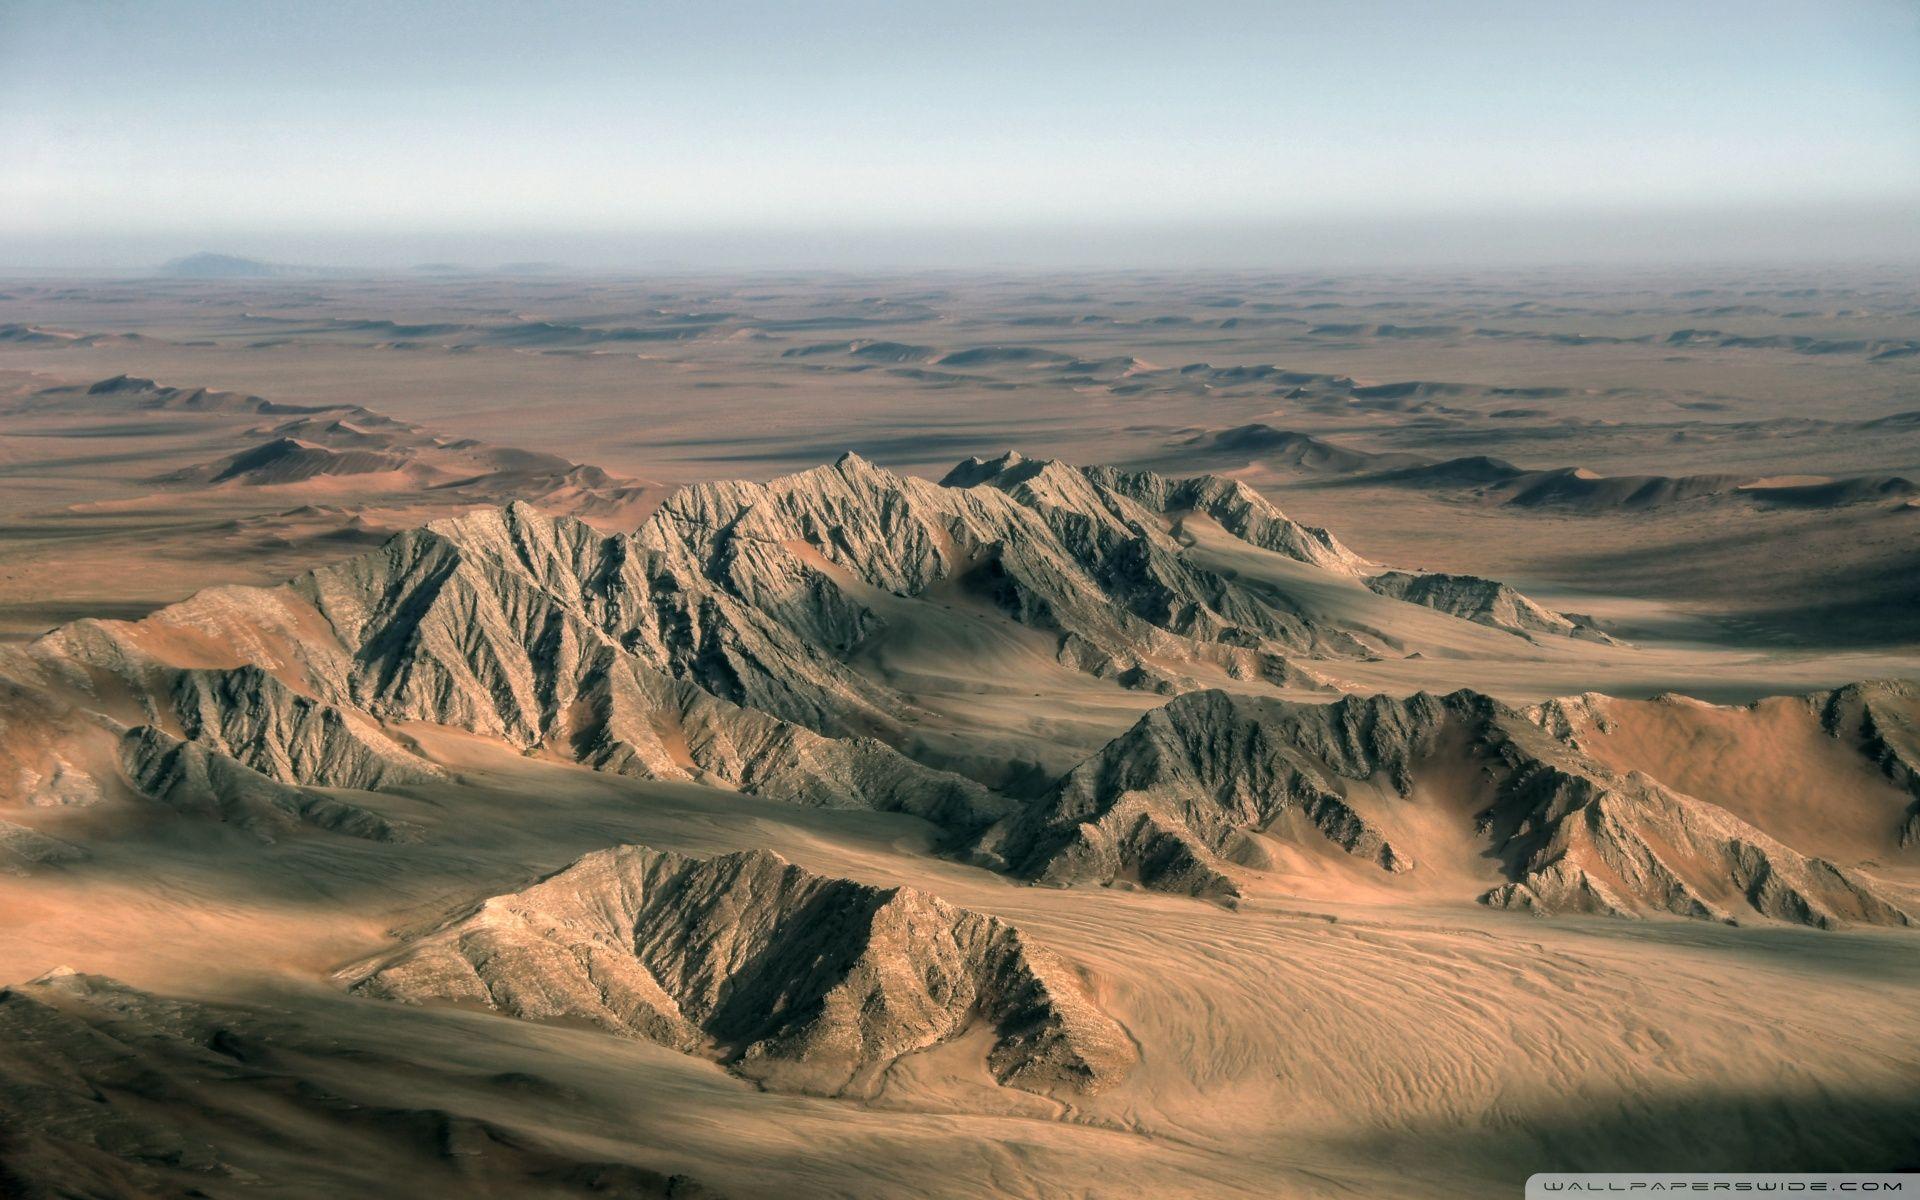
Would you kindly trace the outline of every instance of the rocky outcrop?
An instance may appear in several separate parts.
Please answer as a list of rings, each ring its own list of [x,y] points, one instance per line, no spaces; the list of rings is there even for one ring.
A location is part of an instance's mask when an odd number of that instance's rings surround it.
[[[1059,659],[1092,673],[1171,691],[1182,685],[1159,662],[1209,656],[1214,648],[1258,648],[1305,654],[1359,655],[1366,650],[1346,632],[1310,621],[1281,602],[1270,601],[1192,562],[1155,513],[1067,466],[1012,457],[961,464],[939,485],[895,476],[849,454],[834,465],[765,484],[707,484],[675,496],[635,535],[639,543],[703,563],[731,592],[807,631],[812,641],[860,635],[854,609],[821,610],[819,573],[837,587],[845,581],[911,598],[947,581],[983,596],[1012,619],[1055,635]]]
[[[594,768],[641,778],[679,780],[731,788],[812,807],[855,808],[905,812],[926,819],[958,835],[986,825],[1006,812],[1008,802],[971,780],[923,766],[871,737],[829,738],[758,711],[722,701],[687,681],[672,679],[637,664],[613,660],[606,671],[588,681],[574,710],[580,719],[561,739],[573,756]]]
[[[11,821],[0,820],[0,872],[12,874],[27,874],[39,866],[81,861],[89,857],[85,849],[72,843]]]
[[[901,697],[851,664],[901,600],[969,591],[1013,620],[1052,634],[1061,660],[1144,687],[1186,687],[1170,664],[1208,659],[1239,675],[1302,683],[1283,650],[1328,654],[1365,650],[1354,638],[1208,568],[1185,552],[1178,523],[1201,514],[1234,534],[1327,570],[1365,567],[1328,536],[1291,522],[1238,483],[1074,468],[1010,456],[961,464],[943,485],[898,477],[854,458],[770,483],[705,484],[674,495],[633,535],[612,535],[517,504],[427,526],[279,589],[215,588],[139,622],[79,621],[6,658],[14,728],[1,747],[33,794],[118,750],[135,791],[272,838],[309,826],[383,840],[410,832],[328,789],[377,790],[431,783],[440,775],[397,729],[412,721],[448,726],[624,775],[730,787],[801,805],[908,812],[933,822],[982,861],[1049,883],[1132,881],[1189,894],[1232,896],[1238,860],[1258,856],[1255,835],[1287,817],[1281,837],[1310,836],[1391,874],[1409,871],[1422,851],[1394,831],[1392,796],[1411,799],[1420,764],[1446,745],[1486,776],[1483,831],[1512,884],[1489,902],[1539,910],[1654,911],[1736,917],[1745,911],[1813,924],[1906,919],[1872,878],[1800,854],[1702,800],[1606,771],[1580,748],[1582,724],[1605,718],[1600,700],[1519,713],[1475,694],[1294,704],[1204,692],[1168,704],[1025,806],[900,754],[916,715]],[[1909,694],[1883,688],[1830,697],[1824,719],[1912,792],[1914,707]],[[1491,619],[1540,623],[1539,609],[1492,586]],[[74,729],[90,730],[92,756],[65,753]]]
[[[231,669],[190,668],[176,673],[169,698],[171,712],[186,739],[281,783],[372,790],[429,781],[441,774],[399,745],[373,722],[351,708],[300,695],[259,666],[247,665]]]
[[[1920,845],[1920,686],[1902,680],[1872,680],[1807,697],[1808,703],[1819,714],[1824,730],[1833,737],[1849,740],[1880,769],[1887,779],[1915,798],[1901,825],[1898,842],[1902,848]]]
[[[1576,696],[1558,697],[1520,710],[1528,720],[1551,736],[1577,749],[1585,749],[1585,740],[1590,733],[1597,732],[1603,734],[1614,731],[1615,723],[1609,711],[1611,698],[1599,692],[1587,692]]]
[[[298,579],[293,589],[320,613],[349,654],[348,693],[354,702],[384,718],[437,721],[530,746],[541,741],[591,677],[622,655],[723,698],[829,734],[883,724],[892,705],[884,692],[848,668],[839,656],[858,642],[866,611],[797,559],[777,562],[783,573],[742,572],[739,551],[703,556],[654,532],[655,549],[629,537],[602,535],[578,521],[548,518],[529,506],[518,504],[403,533],[378,551]]]
[[[1537,749],[1518,739],[1499,746],[1509,770],[1495,804],[1480,817],[1480,827],[1504,861],[1511,880],[1481,897],[1489,906],[1543,912],[1633,916],[1652,911],[1736,924],[1746,912],[1826,930],[1854,923],[1905,926],[1915,921],[1886,891],[1868,877],[1794,850],[1718,806],[1673,791],[1643,773],[1614,774],[1562,747],[1534,757]]]
[[[135,790],[186,815],[210,817],[272,842],[302,824],[344,835],[384,842],[409,841],[419,833],[412,825],[388,819],[364,807],[327,794],[274,780],[232,757],[174,737],[149,725],[129,730],[120,743],[121,761]]]
[[[39,659],[84,692],[109,676],[151,724],[290,787],[381,788],[422,781],[433,773],[383,728],[419,721],[469,730],[527,750],[556,750],[607,770],[720,784],[807,803],[877,807],[918,813],[969,831],[1001,815],[1001,806],[978,785],[915,765],[884,744],[903,730],[906,702],[847,663],[883,622],[872,599],[880,592],[914,598],[942,585],[974,590],[1014,620],[1053,633],[1061,661],[1127,683],[1173,691],[1186,684],[1167,664],[1207,659],[1237,676],[1322,687],[1282,652],[1362,653],[1359,642],[1190,562],[1159,512],[1064,465],[1003,459],[964,487],[904,479],[848,455],[837,464],[771,482],[702,484],[674,495],[633,535],[608,535],[519,503],[402,533],[374,552],[306,574],[284,590],[220,588],[137,624],[83,621],[42,641]],[[1206,507],[1244,530],[1294,528],[1253,494],[1221,481],[1185,481],[1176,503]],[[366,431],[336,421],[299,423],[303,434],[351,441]],[[1302,532],[1314,556],[1338,555],[1337,543]]]
[[[1088,478],[1130,498],[1157,513],[1175,517],[1195,513],[1210,517],[1230,534],[1253,545],[1326,570],[1344,574],[1361,574],[1373,566],[1343,545],[1328,530],[1292,521],[1243,482],[1211,474],[1175,480],[1149,472],[1127,472],[1111,467],[1087,468]]]
[[[517,506],[404,534],[372,554],[310,574],[284,589],[219,588],[136,623],[85,621],[64,628],[35,645],[36,670],[87,705],[136,710],[144,731],[123,756],[138,788],[201,815],[223,815],[266,837],[286,831],[288,819],[345,830],[363,823],[320,804],[313,787],[373,790],[428,782],[441,774],[389,732],[390,722],[432,722],[495,737],[526,751],[554,751],[618,773],[736,788],[802,804],[910,811],[964,832],[998,817],[1001,803],[977,783],[918,765],[871,736],[833,737],[720,697],[701,683],[811,715],[826,726],[878,725],[883,692],[757,609],[719,596],[691,605],[695,612],[729,607],[735,641],[686,635],[675,587],[637,609],[652,581],[630,563],[649,560],[627,542]],[[217,789],[189,804],[184,796],[203,784]],[[172,744],[175,737],[198,749],[189,755]]]
[[[631,845],[595,853],[523,891],[487,900],[474,912],[385,959],[350,969],[344,979],[360,994],[409,1002],[460,1001],[485,1005],[522,1018],[577,1021],[713,1058],[763,1084],[829,1094],[868,1095],[894,1061],[985,1024],[995,1035],[987,1065],[1003,1084],[1034,1090],[1096,1091],[1123,1076],[1137,1057],[1125,1032],[1093,1003],[1071,969],[1003,920],[958,909],[913,888],[886,889],[815,875],[763,850],[701,859]]]
[[[1208,691],[1187,694],[1144,716],[1133,728],[1065,776],[1048,797],[987,833],[978,849],[1020,874],[1057,884],[1137,878],[1147,888],[1221,897],[1239,892],[1223,860],[1240,836],[1270,827],[1283,813],[1297,813],[1337,848],[1390,873],[1412,870],[1414,860],[1348,800],[1344,783],[1380,776],[1403,795],[1412,787],[1412,767],[1431,747],[1449,720],[1480,703],[1468,697],[1352,698],[1318,706]]]
[[[1387,571],[1366,580],[1366,586],[1378,594],[1431,608],[1479,624],[1526,636],[1540,634],[1611,643],[1612,639],[1589,621],[1546,609],[1503,582],[1470,575]]]

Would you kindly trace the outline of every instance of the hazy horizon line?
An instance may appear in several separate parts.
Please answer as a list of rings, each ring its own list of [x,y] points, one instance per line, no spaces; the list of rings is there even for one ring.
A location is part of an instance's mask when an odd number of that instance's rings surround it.
[[[0,274],[138,272],[198,253],[230,255],[280,266],[328,272],[402,273],[423,264],[450,264],[482,272],[515,263],[552,263],[573,271],[994,270],[1326,270],[1497,267],[1663,267],[1901,263],[1920,260],[1920,203],[1699,207],[1624,211],[1451,213],[1384,219],[988,223],[901,225],[753,225],[688,228],[301,229],[187,228],[171,231],[0,234]]]

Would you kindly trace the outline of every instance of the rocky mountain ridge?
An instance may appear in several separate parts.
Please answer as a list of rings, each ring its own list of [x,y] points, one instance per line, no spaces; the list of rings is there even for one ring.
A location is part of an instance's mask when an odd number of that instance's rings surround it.
[[[898,1058],[956,1038],[979,1022],[993,1031],[987,1064],[1000,1083],[1032,1090],[1095,1091],[1120,1079],[1138,1056],[1123,1030],[1092,1002],[1070,968],[1003,920],[959,909],[914,888],[884,889],[812,874],[765,850],[702,859],[626,845],[590,855],[525,890],[484,901],[476,911],[379,962],[349,969],[345,980],[360,994],[405,1002],[467,1001],[525,1018],[579,1021],[717,1060],[764,1085],[831,1094],[867,1095]]]
[[[1528,637],[1538,634],[1604,642],[1613,640],[1590,620],[1548,609],[1504,583],[1478,576],[1443,573],[1416,573],[1390,570],[1366,579],[1366,586],[1378,594],[1428,607],[1477,623]]]
[[[1920,687],[1908,681],[1854,684],[1808,700],[1818,709],[1823,727],[1832,737],[1857,739],[1860,749],[1877,765],[1888,780],[1915,798],[1900,828],[1901,847],[1920,846],[1920,721],[1915,718],[1920,705]]]
[[[707,483],[675,494],[632,534],[608,534],[520,503],[431,524],[278,588],[214,588],[138,622],[78,621],[7,657],[6,771],[27,804],[81,802],[121,788],[273,839],[304,826],[388,842],[418,835],[347,793],[431,785],[445,776],[400,730],[413,723],[461,729],[521,750],[626,775],[736,789],[802,805],[911,813],[937,825],[947,847],[1021,876],[1057,883],[1136,881],[1153,888],[1229,898],[1239,892],[1233,865],[1285,816],[1290,837],[1329,846],[1390,876],[1415,873],[1426,848],[1399,827],[1382,796],[1412,797],[1421,764],[1451,738],[1482,772],[1478,831],[1507,876],[1486,902],[1541,911],[1667,912],[1729,920],[1749,912],[1812,924],[1905,921],[1908,902],[1827,861],[1798,853],[1717,805],[1595,760],[1579,747],[1575,706],[1531,717],[1473,693],[1304,704],[1197,689],[1193,672],[1298,686],[1319,682],[1289,656],[1371,655],[1365,634],[1292,607],[1285,593],[1254,590],[1187,555],[1179,523],[1198,518],[1350,587],[1381,576],[1328,533],[1293,522],[1237,481],[1074,467],[1012,455],[960,464],[941,484],[897,476],[856,458],[766,483]],[[1128,686],[1181,694],[1026,803],[907,756],[905,731],[924,714],[855,660],[897,602],[961,598],[1049,637],[1060,662]],[[1832,721],[1897,785],[1916,795],[1912,715],[1882,690],[1833,704]],[[1554,615],[1497,590],[1481,619],[1561,632]]]
[[[388,731],[407,721],[444,725],[628,774],[736,787],[803,803],[898,809],[971,831],[1004,815],[1005,802],[969,780],[918,765],[886,744],[911,706],[846,661],[882,620],[864,597],[876,590],[912,598],[946,586],[971,590],[1010,619],[1053,634],[1061,661],[1122,683],[1172,691],[1192,684],[1169,668],[1185,659],[1298,682],[1282,651],[1366,652],[1352,635],[1316,624],[1188,561],[1159,513],[1069,467],[1004,460],[967,487],[904,479],[853,458],[769,484],[705,484],[674,495],[632,535],[610,534],[518,504],[431,524],[277,589],[214,588],[135,623],[82,620],[40,639],[13,667],[25,708],[116,736],[132,784],[171,797],[183,779],[224,793],[211,808],[265,834],[286,818],[388,836],[377,823],[313,801],[300,788],[375,789],[428,781],[440,774]],[[1207,504],[1249,535],[1337,564],[1347,556],[1329,536],[1294,526],[1243,487],[1184,483],[1180,503]],[[1125,486],[1166,506],[1171,484],[1141,476]]]
[[[1377,780],[1404,802],[1419,803],[1422,778],[1451,764],[1470,767],[1473,831],[1508,880],[1479,897],[1486,905],[1548,913],[1572,912],[1624,916],[1664,913],[1732,923],[1755,916],[1825,928],[1854,923],[1905,926],[1916,922],[1906,900],[1868,875],[1795,850],[1718,805],[1676,791],[1641,771],[1615,771],[1579,747],[1579,730],[1600,713],[1595,698],[1519,710],[1464,689],[1446,696],[1351,696],[1322,705],[1207,691],[1189,693],[1144,716],[1133,728],[1062,778],[1049,795],[986,832],[976,852],[1017,874],[1054,884],[1135,880],[1149,888],[1224,899],[1240,896],[1242,875],[1233,865],[1247,839],[1294,812],[1330,846],[1390,875],[1417,872],[1416,847],[1401,839],[1393,803],[1382,804],[1352,786]],[[1885,695],[1903,684],[1857,685],[1856,692]]]

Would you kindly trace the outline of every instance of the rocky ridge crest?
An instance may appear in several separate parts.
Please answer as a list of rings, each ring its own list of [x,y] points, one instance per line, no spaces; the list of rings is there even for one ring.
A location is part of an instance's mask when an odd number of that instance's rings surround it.
[[[1003,816],[1006,804],[973,782],[914,763],[889,747],[910,705],[846,661],[883,622],[868,599],[876,590],[912,598],[944,586],[973,589],[1011,619],[1054,634],[1061,660],[1129,684],[1174,692],[1192,683],[1167,667],[1185,658],[1292,683],[1315,683],[1287,664],[1284,653],[1359,654],[1367,649],[1346,632],[1316,624],[1188,561],[1160,513],[1064,465],[1003,459],[966,487],[901,478],[850,455],[834,465],[767,483],[708,483],[678,492],[632,535],[610,535],[519,503],[431,524],[277,589],[214,588],[139,622],[79,621],[34,644],[29,671],[123,739],[122,755],[136,784],[172,793],[181,778],[226,788],[230,801],[214,805],[264,833],[284,815],[344,830],[377,826],[265,787],[375,789],[425,782],[439,774],[389,731],[409,721],[449,726],[622,773],[735,787],[805,803],[906,810],[967,831]],[[1166,505],[1168,489],[1194,491],[1251,532],[1293,527],[1250,492],[1134,478],[1127,489]],[[172,738],[243,767],[236,772],[178,752]],[[1301,534],[1305,554],[1337,557],[1338,543]]]
[[[1530,637],[1539,634],[1611,643],[1612,639],[1590,621],[1548,609],[1503,582],[1476,576],[1440,573],[1418,573],[1390,570],[1366,579],[1366,587],[1380,595],[1422,605],[1472,622]]]
[[[951,906],[915,888],[882,888],[811,874],[766,850],[700,858],[626,845],[589,855],[527,889],[485,901],[477,910],[381,961],[348,970],[346,980],[360,994],[409,1002],[468,1001],[524,1018],[575,1020],[714,1059],[763,1084],[827,1094],[869,1095],[898,1058],[952,1039],[981,1022],[995,1034],[987,1064],[1000,1083],[1032,1090],[1096,1091],[1125,1075],[1137,1055],[1123,1030],[1094,1004],[1070,968],[1005,921]]]
[[[1354,803],[1350,783],[1377,779],[1402,799],[1415,799],[1426,768],[1463,761],[1477,778],[1475,831],[1508,879],[1480,897],[1487,905],[1547,913],[1579,912],[1623,916],[1663,913],[1728,922],[1750,915],[1825,928],[1848,924],[1913,925],[1904,903],[1870,876],[1794,850],[1718,805],[1679,792],[1640,772],[1615,772],[1578,747],[1585,721],[1605,718],[1599,697],[1521,710],[1474,692],[1359,697],[1318,705],[1205,690],[1185,695],[1154,711],[1062,779],[1049,795],[985,832],[976,852],[1016,873],[1055,885],[1133,879],[1150,888],[1230,900],[1242,891],[1233,862],[1238,841],[1296,812],[1331,845],[1390,875],[1418,870],[1412,847],[1398,839],[1391,818]]]

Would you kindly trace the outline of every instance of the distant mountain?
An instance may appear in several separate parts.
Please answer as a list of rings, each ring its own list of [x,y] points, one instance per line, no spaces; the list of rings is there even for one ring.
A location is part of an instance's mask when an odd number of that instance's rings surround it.
[[[168,261],[160,267],[159,273],[165,277],[203,279],[270,278],[295,273],[292,269],[247,258],[204,251]]]
[[[1488,456],[1472,456],[1372,473],[1361,478],[1365,482],[1443,489],[1471,489],[1483,498],[1511,506],[1600,514],[1661,509],[1684,503],[1708,501],[1742,501],[1785,507],[1836,508],[1854,504],[1908,501],[1920,494],[1920,486],[1901,476],[1865,475],[1833,478],[1805,483],[1779,483],[1760,477],[1730,474],[1658,475],[1602,475],[1578,466],[1531,470]]]
[[[1253,423],[1230,428],[1206,431],[1185,440],[1182,445],[1211,458],[1240,461],[1253,460],[1272,466],[1282,466],[1313,473],[1340,473],[1424,466],[1430,461],[1411,453],[1378,453],[1358,450],[1297,431],[1278,429],[1267,424]]]

